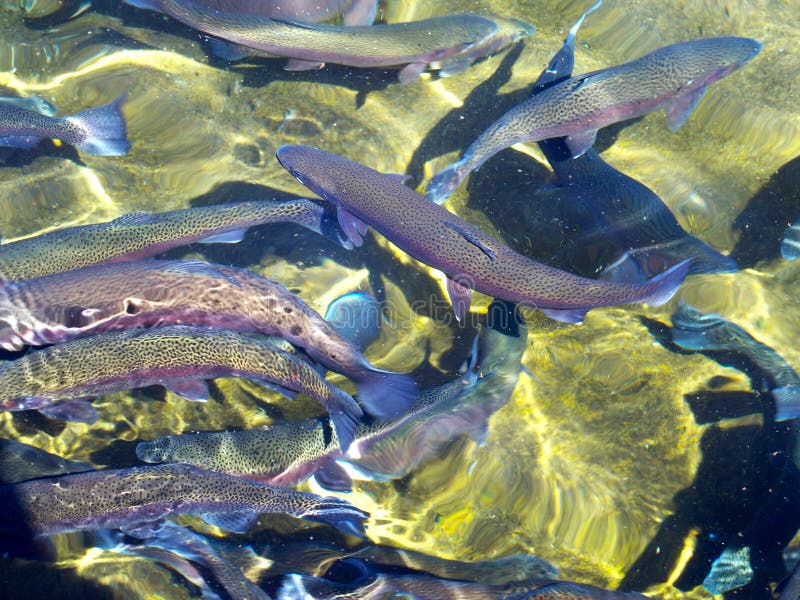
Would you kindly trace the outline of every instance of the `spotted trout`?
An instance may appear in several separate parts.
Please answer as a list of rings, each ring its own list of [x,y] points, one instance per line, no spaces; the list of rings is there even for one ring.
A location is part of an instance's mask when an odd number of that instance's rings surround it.
[[[308,363],[274,347],[262,338],[248,337],[232,331],[177,325],[153,329],[115,331],[52,346],[0,365],[0,411],[46,408],[54,404],[152,385],[161,385],[190,400],[208,400],[208,389],[204,380],[220,377],[246,377],[262,383],[291,397],[298,392],[312,396],[327,408],[343,449],[348,447],[362,412],[358,404],[345,392],[325,382]]]
[[[516,385],[527,338],[527,329],[514,313],[496,301],[491,306],[473,352],[472,363],[466,373],[450,382],[421,392],[409,410],[393,420],[361,423],[356,430],[354,440],[345,453],[338,448],[336,434],[324,419],[276,423],[261,429],[235,431],[191,433],[167,436],[136,445],[137,457],[146,462],[180,462],[276,485],[291,486],[313,475],[320,485],[330,490],[345,491],[351,488],[353,474],[362,479],[383,480],[402,478],[431,457],[440,456],[443,448],[458,436],[465,434],[481,444],[486,438],[488,418],[508,401]]]
[[[734,260],[722,254],[684,230],[661,199],[647,186],[619,171],[609,164],[591,147],[578,158],[572,158],[567,138],[551,138],[537,143],[554,171],[554,185],[539,193],[542,201],[556,202],[567,219],[575,225],[577,235],[570,236],[569,245],[582,252],[593,243],[614,243],[623,257],[603,270],[603,279],[622,278],[628,281],[642,281],[687,258],[692,258],[690,274],[735,272],[738,268]],[[532,94],[536,95],[572,76],[575,38],[583,20],[602,3],[598,2],[587,10],[572,27],[564,43],[534,84]]]
[[[14,532],[24,529],[38,535],[106,528],[135,529],[168,516],[197,515],[210,524],[235,532],[244,532],[257,523],[258,515],[265,513],[284,513],[293,517],[332,525],[351,535],[363,536],[363,522],[369,515],[344,500],[323,497],[270,486],[185,465],[168,464],[86,472],[38,479],[0,486],[0,530]]]
[[[625,64],[570,78],[536,94],[512,109],[495,122],[469,146],[462,158],[433,177],[427,188],[428,199],[443,203],[455,190],[464,178],[501,150],[521,142],[535,142],[550,138],[565,137],[573,157],[578,157],[593,145],[598,129],[664,108],[670,130],[677,130],[686,120],[711,84],[729,75],[757,55],[761,47],[760,42],[739,36],[700,39],[666,46]]]
[[[539,308],[552,318],[574,323],[582,321],[585,311],[591,308],[639,302],[657,305],[666,302],[680,286],[689,268],[687,260],[643,283],[630,284],[588,279],[536,262],[516,252],[501,242],[400,183],[393,177],[316,148],[304,146],[282,146],[277,153],[278,161],[304,185],[325,200],[335,204],[340,224],[354,245],[361,245],[369,224],[390,241],[417,260],[446,274],[448,292],[458,319],[468,312],[472,289],[497,298]]]
[[[415,397],[415,387],[411,377],[373,367],[353,343],[342,336],[312,308],[282,285],[248,270],[196,261],[143,260],[94,266],[15,283],[0,287],[0,346],[8,350],[19,350],[25,345],[53,344],[105,331],[172,324],[217,327],[243,332],[255,332],[282,337],[331,371],[348,376],[358,385],[360,403],[372,414],[384,418],[403,413]]]
[[[142,211],[128,214],[107,222],[60,229],[37,236],[0,245],[0,283],[34,278],[97,264],[147,258],[176,247],[192,243],[235,243],[241,240],[247,228],[264,224],[288,222],[298,224],[348,248],[353,247],[329,216],[323,203],[306,199],[297,199],[279,202],[263,200],[198,207],[154,214]]]
[[[42,139],[56,139],[71,145],[83,152],[96,155],[115,156],[126,154],[130,147],[126,134],[126,124],[120,108],[125,99],[124,95],[106,105],[86,110],[70,116],[62,117],[50,116],[35,106],[24,106],[17,102],[0,101],[0,146],[8,146],[25,149],[35,147]]]
[[[125,0],[130,4],[164,13],[188,26],[229,42],[271,55],[295,59],[285,67],[290,70],[302,70],[321,67],[325,62],[359,67],[402,67],[399,76],[400,83],[412,82],[427,68],[439,69],[442,76],[458,73],[476,61],[534,33],[535,27],[521,21],[468,14],[450,15],[412,22],[370,26],[338,26],[306,23],[288,19],[276,20],[257,14],[220,9],[208,0]]]

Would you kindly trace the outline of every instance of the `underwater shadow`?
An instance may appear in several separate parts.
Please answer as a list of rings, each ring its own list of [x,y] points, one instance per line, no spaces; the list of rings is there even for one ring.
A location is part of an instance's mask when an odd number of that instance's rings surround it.
[[[784,575],[781,551],[800,525],[800,474],[791,459],[796,436],[788,423],[774,423],[774,404],[769,394],[714,390],[727,382],[726,378],[712,377],[709,381],[710,390],[700,390],[685,394],[684,399],[691,409],[698,424],[709,424],[700,441],[701,460],[692,483],[673,497],[674,512],[663,521],[655,535],[629,569],[619,587],[623,590],[643,589],[668,580],[679,561],[687,540],[694,539],[695,548],[674,584],[677,588],[686,591],[702,584],[714,561],[728,544],[739,543],[751,545],[754,574],[751,582],[726,594],[726,598],[759,599],[770,597],[770,584]],[[714,361],[746,372],[754,383],[760,382],[756,367],[740,355],[729,352],[702,352]],[[671,341],[670,328],[657,321],[641,318],[656,340],[669,350],[684,354],[692,353],[677,348]],[[723,424],[721,420],[741,417],[755,413],[763,414],[763,424]]]
[[[0,146],[0,167],[19,168],[28,167],[40,157],[46,156],[68,160],[77,165],[86,167],[77,149],[67,144],[54,144],[52,140],[45,139],[34,147],[29,149],[16,148]]]
[[[787,227],[800,217],[800,156],[785,164],[773,174],[763,187],[750,199],[746,207],[734,220],[733,229],[738,238],[730,256],[743,268],[751,267],[761,261],[780,258],[780,245]]]

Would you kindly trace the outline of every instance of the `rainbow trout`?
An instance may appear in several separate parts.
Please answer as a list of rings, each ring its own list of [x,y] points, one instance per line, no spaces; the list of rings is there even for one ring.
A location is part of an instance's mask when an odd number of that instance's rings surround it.
[[[570,238],[570,245],[582,251],[594,241],[615,242],[623,258],[604,270],[601,278],[617,277],[632,281],[642,281],[687,258],[692,258],[690,274],[735,272],[738,267],[733,259],[720,253],[683,229],[663,201],[648,187],[611,166],[591,147],[578,158],[572,158],[566,138],[553,138],[540,141],[538,145],[553,169],[558,188],[541,193],[548,202],[556,202],[571,223],[575,223],[579,235]],[[587,10],[572,27],[564,43],[534,84],[532,94],[536,95],[573,75],[575,38],[583,20],[602,3],[598,2]]]
[[[106,156],[116,156],[126,154],[130,147],[126,134],[126,124],[120,108],[125,99],[124,95],[106,105],[86,110],[70,116],[60,117],[51,116],[42,111],[42,105],[19,104],[21,99],[14,101],[0,101],[0,145],[26,149],[34,147],[43,139],[57,139],[73,146],[83,152],[90,154]]]
[[[248,270],[196,261],[145,260],[93,266],[7,285],[0,288],[0,346],[8,350],[19,350],[25,345],[53,344],[110,330],[178,324],[215,327],[280,336],[332,371],[348,376],[358,385],[360,401],[370,414],[384,418],[402,413],[414,399],[415,387],[410,377],[376,368],[370,364],[355,345],[343,337],[304,301],[280,284]]]
[[[115,331],[52,346],[0,365],[0,410],[46,409],[55,404],[151,385],[161,385],[190,400],[208,400],[208,388],[204,380],[220,377],[248,377],[292,397],[294,393],[302,392],[318,400],[328,410],[341,445],[346,449],[352,439],[362,411],[358,404],[345,392],[325,382],[308,363],[276,348],[263,339],[248,337],[232,331],[178,325],[152,329]]]
[[[192,243],[235,243],[241,240],[247,228],[263,224],[287,222],[298,224],[348,248],[353,248],[327,213],[323,203],[306,199],[282,201],[257,201],[234,203],[192,208],[154,214],[142,211],[121,216],[109,222],[60,229],[34,237],[0,245],[0,285],[4,282],[25,280],[97,264],[147,258],[176,247]]]
[[[539,308],[552,318],[574,323],[582,321],[585,311],[591,308],[639,302],[658,305],[667,301],[680,286],[689,268],[687,260],[643,283],[615,283],[585,278],[530,260],[479,229],[400,183],[393,177],[316,148],[304,146],[282,146],[277,153],[278,161],[303,184],[324,199],[336,205],[339,222],[354,245],[361,246],[368,224],[414,258],[446,274],[448,292],[458,319],[468,312],[472,289],[505,300]]]
[[[461,72],[474,62],[532,34],[536,30],[532,25],[516,20],[465,14],[436,17],[415,22],[352,27],[304,23],[296,20],[278,20],[246,12],[220,11],[214,3],[205,0],[125,0],[128,4],[164,13],[188,26],[229,42],[271,55],[295,59],[285,67],[290,70],[317,68],[325,63],[341,64],[357,67],[394,67],[404,65],[399,74],[401,84],[415,80],[426,68],[439,69],[442,76]]]
[[[758,54],[762,44],[752,39],[735,37],[703,38],[667,46],[625,64],[570,78],[544,90],[512,109],[495,122],[469,146],[462,158],[433,177],[427,188],[427,197],[441,204],[450,196],[466,176],[499,151],[521,142],[534,142],[557,137],[566,137],[572,157],[578,157],[593,145],[598,129],[664,108],[670,130],[677,130],[685,121],[711,84],[734,72]]]
[[[357,472],[360,478],[379,480],[395,479],[405,476],[426,460],[439,455],[444,447],[459,435],[466,434],[480,444],[485,440],[488,418],[508,401],[516,385],[527,338],[527,331],[518,319],[495,300],[487,314],[488,322],[481,331],[469,370],[462,376],[441,386],[423,391],[406,414],[390,421],[375,421],[360,424],[356,430],[354,441],[345,453],[338,448],[336,434],[323,419],[280,423],[254,430],[192,433],[168,436],[137,444],[136,455],[145,462],[177,462],[190,464],[280,486],[292,486],[312,475],[324,488],[340,491],[350,490],[352,484],[350,473]]]
[[[118,528],[131,531],[170,516],[197,515],[210,524],[235,532],[244,532],[257,523],[258,515],[265,513],[284,513],[293,517],[332,525],[351,535],[363,536],[363,522],[369,515],[344,500],[323,497],[270,486],[186,465],[168,464],[86,472],[38,479],[0,486],[0,530],[12,532],[23,530],[39,535],[106,528]]]

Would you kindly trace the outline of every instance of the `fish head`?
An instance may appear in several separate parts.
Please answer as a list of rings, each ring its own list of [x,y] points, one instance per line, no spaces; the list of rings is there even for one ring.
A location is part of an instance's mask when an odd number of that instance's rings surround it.
[[[532,36],[536,33],[536,28],[534,25],[518,19],[504,17],[492,16],[488,17],[497,24],[498,29],[494,36],[503,40],[504,42],[501,47]]]
[[[136,448],[136,455],[141,461],[149,463],[160,463],[172,460],[172,454],[171,449],[173,436],[165,436],[154,440],[146,442],[140,442]]]
[[[313,146],[286,145],[279,148],[276,154],[277,159],[284,168],[301,183],[324,200],[335,203],[337,202],[336,168],[337,157]]]
[[[683,61],[675,63],[685,65],[688,87],[699,88],[707,86],[725,77],[740,68],[755,57],[763,45],[758,41],[747,37],[727,37],[707,38],[690,42],[685,45],[677,45],[679,53],[688,50],[688,54]]]

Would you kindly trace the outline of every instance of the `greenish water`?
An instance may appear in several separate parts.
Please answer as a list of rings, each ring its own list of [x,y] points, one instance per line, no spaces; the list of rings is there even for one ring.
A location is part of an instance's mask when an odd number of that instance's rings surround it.
[[[684,569],[706,534],[699,524],[707,511],[733,515],[728,530],[736,532],[763,500],[764,481],[759,479],[766,425],[758,413],[699,425],[687,400],[705,393],[750,391],[746,376],[700,355],[675,354],[656,341],[639,316],[667,323],[678,298],[738,323],[800,368],[799,264],[780,262],[776,248],[787,222],[800,215],[800,57],[800,5],[795,1],[608,1],[586,21],[579,36],[576,73],[619,64],[666,44],[702,36],[742,35],[763,41],[762,53],[740,71],[713,85],[683,128],[670,133],[662,113],[652,114],[600,141],[606,161],[655,190],[689,232],[736,258],[745,269],[734,274],[691,276],[668,306],[593,309],[582,326],[562,325],[528,310],[528,343],[523,372],[511,402],[492,417],[486,445],[463,441],[401,483],[360,483],[349,499],[372,514],[369,538],[449,558],[474,560],[531,552],[560,566],[562,578],[614,588],[638,565],[647,593],[666,598],[709,596]],[[373,71],[333,67],[305,73],[282,72],[280,60],[231,65],[210,61],[195,32],[156,15],[106,1],[68,22],[45,16],[57,2],[28,2],[30,21],[15,0],[0,1],[0,95],[42,95],[67,114],[129,94],[124,108],[133,149],[124,157],[96,157],[60,147],[0,162],[0,230],[6,241],[61,227],[107,220],[134,210],[164,211],[193,205],[308,193],[273,158],[282,144],[312,144],[389,173],[411,173],[417,185],[447,164],[500,112],[521,101],[587,2],[450,1],[386,2],[383,15],[389,23],[465,11],[517,17],[535,24],[538,32],[515,56],[501,53],[454,77],[397,85],[393,78]],[[473,331],[438,325],[413,302],[445,293],[437,278],[375,233],[363,249],[347,253],[296,229],[264,228],[235,247],[204,246],[202,258],[253,269],[283,283],[321,312],[337,295],[357,289],[381,293],[411,326],[386,329],[367,355],[378,366],[410,372],[428,360],[444,380],[464,359]],[[22,414],[0,413],[0,433],[74,460],[117,466],[131,454],[107,452],[111,444],[188,431],[254,427],[269,423],[279,400],[245,381],[223,380],[213,401],[202,405],[147,390],[95,400],[102,419],[92,425],[48,421]],[[535,220],[542,210],[528,206],[530,194],[547,183],[540,153],[533,143],[500,154],[481,170],[480,198],[470,197],[464,184],[447,206],[492,233],[516,232],[508,242],[534,258],[547,260],[548,240],[525,235],[520,217]],[[123,597],[186,597],[189,589],[149,562],[83,549],[79,536],[61,536],[56,572],[72,572]],[[21,564],[6,569],[9,585],[26,578],[32,566]],[[304,417],[308,405],[287,408],[287,417]],[[472,311],[484,310],[489,299],[479,298]],[[674,527],[668,536],[662,526],[671,517]],[[200,256],[178,249],[169,256]]]

